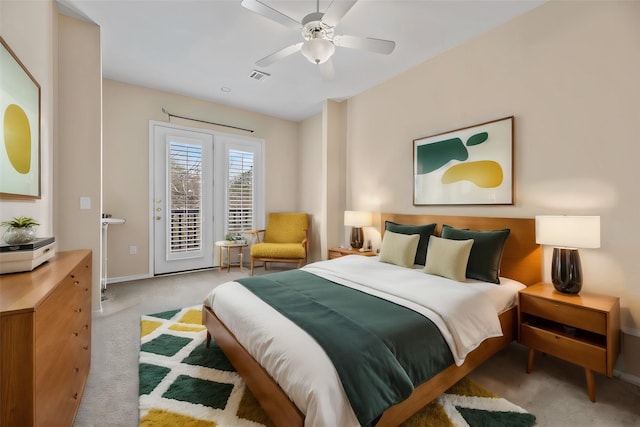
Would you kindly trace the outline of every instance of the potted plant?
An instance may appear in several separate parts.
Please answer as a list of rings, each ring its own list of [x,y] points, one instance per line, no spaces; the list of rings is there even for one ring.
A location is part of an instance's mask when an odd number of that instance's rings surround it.
[[[22,244],[31,242],[36,239],[35,227],[39,226],[39,223],[32,218],[23,216],[15,217],[9,221],[4,221],[0,223],[1,226],[6,227],[6,230],[3,236],[4,241],[9,244]]]

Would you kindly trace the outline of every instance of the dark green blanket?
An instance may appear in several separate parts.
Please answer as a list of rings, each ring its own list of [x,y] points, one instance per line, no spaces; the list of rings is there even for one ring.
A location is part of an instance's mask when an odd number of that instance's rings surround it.
[[[416,386],[422,383],[453,363],[453,356],[438,329],[430,320],[411,310],[379,298],[332,282],[301,270],[291,270],[286,272],[237,280],[244,286],[303,329],[316,340],[325,351],[335,367],[354,412],[362,426],[372,425],[387,408],[407,398]]]

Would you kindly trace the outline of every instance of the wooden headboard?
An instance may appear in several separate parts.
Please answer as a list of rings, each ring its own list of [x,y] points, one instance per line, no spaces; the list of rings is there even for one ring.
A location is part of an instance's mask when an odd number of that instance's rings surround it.
[[[507,228],[511,230],[506,242],[502,258],[500,275],[519,281],[528,286],[532,285],[542,280],[542,251],[540,245],[535,243],[535,220],[527,218],[506,218],[428,215],[418,215],[382,213],[380,220],[381,235],[384,235],[385,221],[390,221],[400,224],[408,224],[415,225],[437,223],[436,235],[440,236],[443,223],[458,228],[467,228],[473,230],[493,230]]]

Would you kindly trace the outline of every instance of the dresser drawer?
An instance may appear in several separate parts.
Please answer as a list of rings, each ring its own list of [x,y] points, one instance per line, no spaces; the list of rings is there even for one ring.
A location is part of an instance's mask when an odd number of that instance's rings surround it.
[[[584,341],[565,335],[551,331],[539,328],[533,325],[525,324],[521,324],[520,337],[520,342],[524,345],[577,364],[589,369],[606,374],[606,347]]]
[[[577,306],[572,306],[558,302],[543,299],[526,295],[521,295],[520,302],[520,309],[522,313],[529,314],[550,320],[566,325],[571,326],[604,335],[607,335],[607,320],[606,313],[588,309]]]

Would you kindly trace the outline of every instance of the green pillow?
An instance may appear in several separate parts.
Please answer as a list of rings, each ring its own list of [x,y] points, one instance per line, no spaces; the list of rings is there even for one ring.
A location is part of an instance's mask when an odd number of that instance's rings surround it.
[[[407,225],[399,224],[389,221],[385,221],[385,230],[394,232],[395,233],[406,234],[411,235],[416,234],[420,235],[417,251],[415,257],[414,264],[425,265],[428,247],[429,237],[434,234],[436,224],[412,225]]]
[[[461,282],[465,282],[467,264],[474,240],[457,240],[445,239],[433,236],[429,240],[429,248],[426,259],[425,273],[437,275]]]
[[[379,258],[380,261],[397,265],[404,267],[412,267],[414,262],[415,255],[420,236],[418,235],[406,235],[387,231],[385,232],[381,246]]]
[[[442,237],[455,240],[466,240],[473,239],[474,241],[469,258],[466,273],[466,277],[475,279],[487,282],[499,284],[499,280],[500,266],[504,245],[511,229],[507,229],[488,231],[478,231],[463,229],[459,229],[443,224]]]

